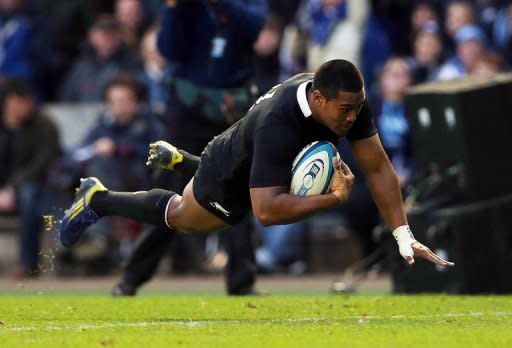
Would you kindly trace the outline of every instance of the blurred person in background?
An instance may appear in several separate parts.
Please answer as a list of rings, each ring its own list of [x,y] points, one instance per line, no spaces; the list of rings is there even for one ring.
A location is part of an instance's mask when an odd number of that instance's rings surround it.
[[[369,0],[309,0],[307,4],[307,9],[309,16],[309,28],[305,30],[309,31],[307,55],[307,71],[314,71],[324,62],[331,59],[342,58],[353,62],[356,66],[360,66],[360,53],[363,37],[363,29],[369,10]]]
[[[149,183],[147,169],[144,164],[148,143],[155,138],[151,116],[142,108],[141,87],[136,79],[131,74],[121,73],[109,80],[105,93],[106,105],[106,111],[101,114],[96,123],[87,133],[81,144],[69,154],[70,159],[81,176],[95,176],[121,190],[139,190],[147,188]],[[133,241],[138,229],[135,225],[121,219],[110,219],[92,229],[93,235],[91,243],[94,247],[94,256],[101,256],[105,254],[111,241]],[[118,228],[118,232],[113,226]]]
[[[33,82],[33,69],[30,58],[30,48],[32,36],[32,21],[23,12],[25,4],[25,0],[0,0],[0,82],[7,78],[20,78],[31,83]]]
[[[399,57],[391,57],[384,66],[379,79],[379,93],[371,97],[370,103],[376,125],[384,148],[397,174],[401,188],[405,187],[411,177],[413,165],[412,144],[410,137],[408,121],[405,115],[405,96],[407,88],[411,86],[413,82],[412,72],[410,66],[405,58]]]
[[[505,6],[500,10],[495,21],[493,31],[493,41],[497,48],[501,53],[504,59],[504,61],[508,66],[512,66],[512,1],[507,1]]]
[[[449,39],[454,43],[456,42],[455,34],[463,27],[469,25],[478,25],[476,16],[474,6],[469,0],[453,0],[446,5],[445,29]]]
[[[108,82],[105,92],[106,110],[101,114],[96,123],[88,132],[81,144],[70,153],[71,159],[76,163],[81,165],[86,176],[96,176],[113,186],[125,189],[129,188],[134,189],[145,187],[147,182],[147,171],[143,162],[147,152],[147,145],[153,138],[153,125],[151,121],[151,116],[142,108],[141,87],[135,77],[127,73],[119,73]],[[119,173],[124,173],[120,177]]]
[[[482,29],[475,25],[467,25],[459,29],[454,38],[456,45],[456,55],[448,59],[441,67],[436,79],[441,80],[446,80],[460,78],[465,76],[472,70],[475,63],[480,57],[487,53],[487,49],[488,41]]]
[[[414,2],[410,17],[411,27],[411,32],[417,32],[422,28],[428,23],[435,22],[439,22],[440,18],[437,6],[437,2],[433,0],[416,0]]]
[[[31,56],[31,62],[34,69],[35,83],[39,99],[44,102],[56,100],[58,88],[63,78],[67,73],[76,57],[80,54],[81,44],[85,39],[96,9],[95,1],[79,0],[72,1],[66,0],[30,0],[31,17],[33,18],[33,27],[38,29],[32,31]]]
[[[279,82],[280,74],[280,67],[279,54],[285,28],[293,19],[300,3],[300,0],[268,0],[269,10],[269,14],[265,24],[254,45],[254,50],[256,54],[256,58],[254,79],[259,91],[267,91]]]
[[[507,3],[508,0],[474,0],[475,12],[477,16],[477,20],[479,24],[484,30],[488,38],[491,38],[493,34],[493,29],[499,13],[502,8],[504,3]]]
[[[144,32],[146,27],[146,20],[142,5],[140,0],[116,0],[114,10],[114,16],[119,24],[123,43],[129,47],[137,47]]]
[[[167,138],[190,153],[199,155],[211,139],[245,114],[253,101],[252,79],[254,54],[253,47],[266,20],[267,6],[265,0],[211,0],[207,1],[167,0],[158,34],[157,43],[161,54],[176,67],[169,92],[168,116],[166,120]],[[125,267],[121,280],[112,290],[113,295],[134,295],[140,286],[151,278],[156,271],[159,263],[173,240],[173,261],[181,261],[173,263],[173,270],[183,272],[190,262],[198,259],[197,252],[191,253],[204,238],[175,233],[161,227],[154,227],[142,235]],[[249,218],[238,225],[223,232],[220,237],[228,256],[228,262],[225,268],[227,293],[234,295],[254,294],[255,270]],[[162,172],[153,184],[154,187],[170,188],[181,192],[198,167],[192,167],[182,173]]]
[[[411,66],[414,83],[420,83],[433,80],[435,79],[437,75],[444,58],[444,45],[441,30],[436,22],[428,22],[415,33],[413,44],[413,54],[408,60],[409,65]]]
[[[411,26],[416,26],[428,19],[436,16],[436,12],[430,1],[411,1],[389,0],[384,1],[378,0],[371,0],[371,9],[364,27],[363,34],[361,61],[362,67],[367,89],[370,90],[376,87],[378,74],[382,67],[392,54],[411,54],[410,40]]]
[[[502,57],[497,54],[485,54],[478,58],[475,62],[471,71],[470,70],[470,75],[473,75],[487,77],[491,77],[503,71],[502,66]]]
[[[174,69],[160,53],[157,48],[156,43],[157,31],[157,27],[152,27],[143,35],[140,45],[140,53],[142,60],[142,67],[137,73],[137,77],[141,83],[145,86],[145,90],[147,101],[152,112],[160,117],[165,117],[169,101],[169,90]]]
[[[384,3],[378,0],[372,0],[372,7],[368,17],[365,27],[362,45],[361,63],[363,74],[365,78],[366,87],[369,91],[374,88],[374,84],[379,70],[392,53],[394,49],[394,42],[393,40],[396,36],[397,31],[396,22],[392,20],[391,15],[395,13],[388,3]]]
[[[125,71],[134,72],[140,60],[137,51],[130,49],[122,43],[121,29],[119,23],[112,17],[108,15],[101,15],[95,21],[89,31],[87,44],[85,50],[73,65],[73,66],[60,87],[59,100],[65,102],[102,102],[105,88],[109,80],[120,71]]]
[[[306,230],[308,227],[307,221],[302,221],[284,225],[264,226],[255,219],[255,228],[261,238],[261,243],[256,250],[255,257],[256,263],[261,273],[285,273],[300,274],[306,271],[307,266],[304,260],[304,239]]]
[[[39,264],[40,237],[43,210],[40,204],[47,173],[52,162],[58,157],[60,150],[59,140],[57,128],[51,120],[41,113],[35,104],[35,97],[28,83],[15,79],[3,80],[0,86],[1,104],[0,143],[0,215],[10,215],[15,214],[19,217],[20,229],[18,238],[19,266],[11,272],[11,276],[17,279],[34,276],[39,273]]]

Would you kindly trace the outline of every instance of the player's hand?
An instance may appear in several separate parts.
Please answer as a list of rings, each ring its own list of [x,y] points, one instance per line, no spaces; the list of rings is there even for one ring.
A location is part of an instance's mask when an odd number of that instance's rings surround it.
[[[432,251],[428,247],[417,241],[410,244],[413,251],[413,255],[416,257],[422,258],[427,260],[438,265],[447,267],[451,267],[455,266],[455,264],[444,259],[436,254]],[[414,257],[410,257],[409,260],[405,260],[411,265],[414,264]]]
[[[413,265],[415,261],[413,257],[418,257],[423,258],[438,265],[451,267],[455,265],[455,264],[444,259],[437,255],[433,252],[427,247],[416,240],[413,235],[409,226],[407,225],[403,225],[396,228],[392,233],[397,242],[401,256],[404,258],[409,265]]]
[[[355,178],[348,165],[336,156],[333,159],[333,164],[335,169],[331,186],[331,193],[337,196],[340,202],[344,202],[348,199],[351,192],[353,183]]]
[[[176,147],[164,141],[160,140],[149,145],[149,152],[147,160],[145,165],[155,168],[159,168],[163,169],[174,170],[174,166],[179,163],[183,160],[183,156]]]

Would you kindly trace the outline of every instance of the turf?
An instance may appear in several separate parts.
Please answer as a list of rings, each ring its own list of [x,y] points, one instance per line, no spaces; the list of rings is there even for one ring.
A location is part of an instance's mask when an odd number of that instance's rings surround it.
[[[8,296],[0,296],[0,347],[9,347],[224,347],[408,347],[512,347],[512,297],[408,296],[275,296],[251,297],[199,296],[144,296],[128,299],[114,299],[104,296]]]

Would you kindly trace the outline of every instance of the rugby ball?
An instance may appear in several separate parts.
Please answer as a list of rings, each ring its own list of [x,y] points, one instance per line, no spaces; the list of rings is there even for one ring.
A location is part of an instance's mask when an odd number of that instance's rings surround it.
[[[335,155],[339,158],[338,151],[334,145],[327,141],[315,141],[304,148],[295,158],[292,165],[292,177],[290,187],[290,193],[299,196],[305,196],[323,194],[329,192],[334,172],[333,159]]]

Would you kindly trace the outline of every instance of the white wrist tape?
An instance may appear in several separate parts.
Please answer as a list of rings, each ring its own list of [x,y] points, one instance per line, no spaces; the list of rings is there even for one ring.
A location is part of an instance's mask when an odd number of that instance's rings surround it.
[[[403,225],[396,228],[392,233],[398,244],[400,255],[405,258],[414,256],[414,253],[412,249],[411,244],[416,241],[410,229],[409,225]]]

